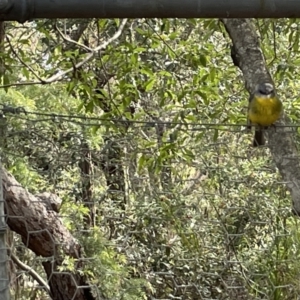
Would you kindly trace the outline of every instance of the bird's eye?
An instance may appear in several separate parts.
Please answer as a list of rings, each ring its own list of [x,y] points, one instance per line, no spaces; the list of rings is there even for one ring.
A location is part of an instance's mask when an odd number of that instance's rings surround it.
[[[265,90],[261,90],[260,93],[264,95],[267,95],[271,93]]]
[[[271,87],[262,87],[259,89],[259,93],[263,94],[264,95],[269,95],[273,93],[273,88]]]

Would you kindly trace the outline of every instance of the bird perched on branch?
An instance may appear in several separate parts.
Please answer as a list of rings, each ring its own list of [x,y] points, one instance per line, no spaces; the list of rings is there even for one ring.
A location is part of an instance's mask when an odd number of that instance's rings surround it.
[[[282,113],[283,109],[282,103],[277,96],[275,90],[274,86],[270,83],[261,83],[256,86],[254,91],[251,95],[249,99],[248,118],[248,129],[251,129],[251,124],[256,126],[254,138],[253,143],[253,148],[265,144],[265,140],[263,130],[269,126],[274,124],[278,120]]]

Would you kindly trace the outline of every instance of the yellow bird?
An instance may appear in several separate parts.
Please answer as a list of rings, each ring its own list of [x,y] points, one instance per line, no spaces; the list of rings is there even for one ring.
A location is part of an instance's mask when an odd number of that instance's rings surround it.
[[[251,130],[251,125],[256,125],[255,133],[253,143],[253,148],[265,144],[265,140],[263,130],[277,121],[281,115],[283,110],[283,106],[282,103],[277,96],[274,87],[271,83],[259,83],[256,87],[249,99],[248,120],[249,127]]]

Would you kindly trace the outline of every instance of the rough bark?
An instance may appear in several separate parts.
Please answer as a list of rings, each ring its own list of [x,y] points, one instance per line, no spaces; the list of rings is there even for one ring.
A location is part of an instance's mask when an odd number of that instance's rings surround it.
[[[125,185],[125,181],[124,172],[122,164],[123,158],[124,153],[122,148],[118,141],[111,137],[105,137],[106,146],[102,152],[101,159],[101,168],[103,171],[105,176],[109,194],[114,203],[122,210],[125,210],[126,200]]]
[[[242,71],[247,90],[251,93],[258,82],[262,81],[273,82],[273,81],[267,69],[264,57],[259,44],[259,39],[251,20],[247,19],[221,19],[233,43],[232,50],[233,60],[235,64]],[[300,164],[298,152],[293,137],[294,130],[288,126],[289,120],[287,116],[283,115],[281,119],[277,122],[278,126],[265,131],[265,135],[269,141],[268,146],[278,169],[291,195],[293,203],[293,213],[300,216]]]
[[[87,142],[83,141],[81,152],[81,159],[78,164],[80,170],[81,184],[81,192],[82,200],[84,204],[89,210],[89,214],[85,218],[84,224],[86,229],[95,226],[95,207],[92,195],[93,195],[93,186],[91,178],[92,172],[92,166],[91,151]]]
[[[5,203],[6,207],[7,223],[10,229],[21,235],[23,243],[37,255],[50,258],[48,262],[43,263],[47,276],[51,292],[52,299],[58,300],[73,299],[91,300],[95,299],[92,295],[89,285],[86,280],[76,272],[60,272],[58,268],[62,265],[63,258],[68,255],[76,260],[75,270],[79,269],[83,266],[82,258],[83,260],[81,246],[78,242],[64,226],[57,213],[53,210],[49,210],[43,201],[25,190],[16,180],[16,179],[3,168],[1,168]]]

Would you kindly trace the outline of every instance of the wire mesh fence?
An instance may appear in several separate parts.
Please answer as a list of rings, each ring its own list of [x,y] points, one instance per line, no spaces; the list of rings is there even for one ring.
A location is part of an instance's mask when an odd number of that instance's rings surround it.
[[[297,299],[300,295],[298,264],[298,221],[291,216],[290,197],[267,148],[254,149],[250,146],[252,137],[244,130],[244,126],[231,124],[192,124],[168,122],[151,119],[139,122],[120,119],[104,119],[31,112],[18,108],[3,107],[1,122],[3,178],[6,220],[10,230],[6,236],[11,295],[17,299],[120,299]]]

